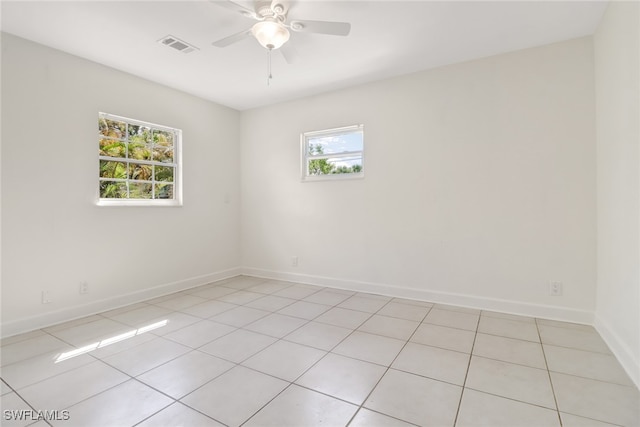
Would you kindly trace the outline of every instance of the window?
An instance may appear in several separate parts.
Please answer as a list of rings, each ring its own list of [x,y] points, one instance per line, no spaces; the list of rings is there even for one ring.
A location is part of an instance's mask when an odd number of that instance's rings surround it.
[[[180,153],[181,131],[176,129],[103,113],[99,113],[98,122],[99,166],[99,205],[161,205],[170,206],[181,205],[181,184]]]
[[[364,176],[363,153],[363,125],[356,125],[347,127],[303,133],[301,137],[302,153],[302,181],[325,180],[351,178],[360,178]]]

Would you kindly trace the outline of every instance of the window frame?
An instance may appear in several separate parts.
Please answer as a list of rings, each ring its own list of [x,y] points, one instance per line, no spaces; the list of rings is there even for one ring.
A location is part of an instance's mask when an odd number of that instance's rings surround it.
[[[140,160],[120,157],[102,156],[98,150],[97,172],[98,182],[97,180],[96,203],[97,206],[114,206],[179,207],[183,205],[182,192],[182,130],[180,129],[103,112],[98,112],[98,122],[103,119],[122,122],[133,125],[147,127],[164,132],[169,132],[173,134],[173,163],[166,163],[149,160]],[[105,179],[100,176],[100,165],[101,161],[108,161],[124,163],[127,165],[127,171],[130,164],[138,164],[170,167],[174,168],[173,179],[173,199],[150,199],[100,198],[100,183],[103,181],[110,181],[147,183],[151,182],[152,186],[163,181],[156,181],[153,179],[150,181],[143,181],[130,179],[128,173],[126,179],[118,178]],[[98,134],[98,145],[103,137],[99,132]],[[129,143],[129,137],[127,134],[126,139],[127,147]]]
[[[358,124],[342,127],[313,131],[303,132],[301,135],[301,182],[307,182],[328,181],[341,180],[360,179],[364,178],[364,124]],[[309,139],[317,137],[338,136],[347,134],[358,133],[362,133],[362,150],[331,154],[313,155],[309,155],[308,145]],[[360,156],[362,168],[360,172],[343,173],[319,175],[309,175],[309,161],[317,159],[329,159],[354,157],[358,155]]]

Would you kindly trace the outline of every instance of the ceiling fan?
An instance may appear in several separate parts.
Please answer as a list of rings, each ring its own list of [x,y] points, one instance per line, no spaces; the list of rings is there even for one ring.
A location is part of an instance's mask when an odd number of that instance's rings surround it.
[[[216,47],[225,47],[251,36],[255,37],[260,44],[269,51],[282,47],[290,38],[290,29],[294,32],[324,34],[340,36],[348,36],[352,24],[344,22],[297,20],[287,21],[289,8],[288,0],[254,0],[254,10],[228,0],[223,1],[211,1],[217,5],[238,12],[243,16],[258,21],[252,27],[240,32],[221,39],[212,43]],[[291,63],[291,56],[282,51],[286,61]]]

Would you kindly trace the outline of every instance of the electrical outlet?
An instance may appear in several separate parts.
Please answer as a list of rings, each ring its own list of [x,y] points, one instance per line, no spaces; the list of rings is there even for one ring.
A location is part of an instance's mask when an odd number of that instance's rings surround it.
[[[80,283],[79,288],[79,292],[80,294],[84,294],[88,293],[89,290],[88,285],[89,287],[88,282],[84,281]]]
[[[298,257],[296,256],[292,256],[291,259],[291,266],[296,267],[298,266]]]
[[[42,304],[47,304],[51,302],[50,296],[50,292],[46,290],[43,290],[41,296],[41,300]]]
[[[551,281],[549,284],[549,295],[554,296],[562,296],[563,292],[563,283],[561,282],[555,281]]]

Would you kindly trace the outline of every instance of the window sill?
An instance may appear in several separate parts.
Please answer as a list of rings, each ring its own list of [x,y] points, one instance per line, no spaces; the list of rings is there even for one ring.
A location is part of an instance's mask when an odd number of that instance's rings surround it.
[[[97,206],[104,206],[119,207],[123,206],[144,207],[180,207],[183,205],[181,200],[164,200],[160,199],[156,200],[126,200],[118,199],[120,200],[106,199],[99,199],[96,203]]]
[[[351,180],[364,179],[364,173],[350,173],[348,174],[338,174],[318,175],[306,176],[302,177],[302,182],[311,182],[336,181]]]

